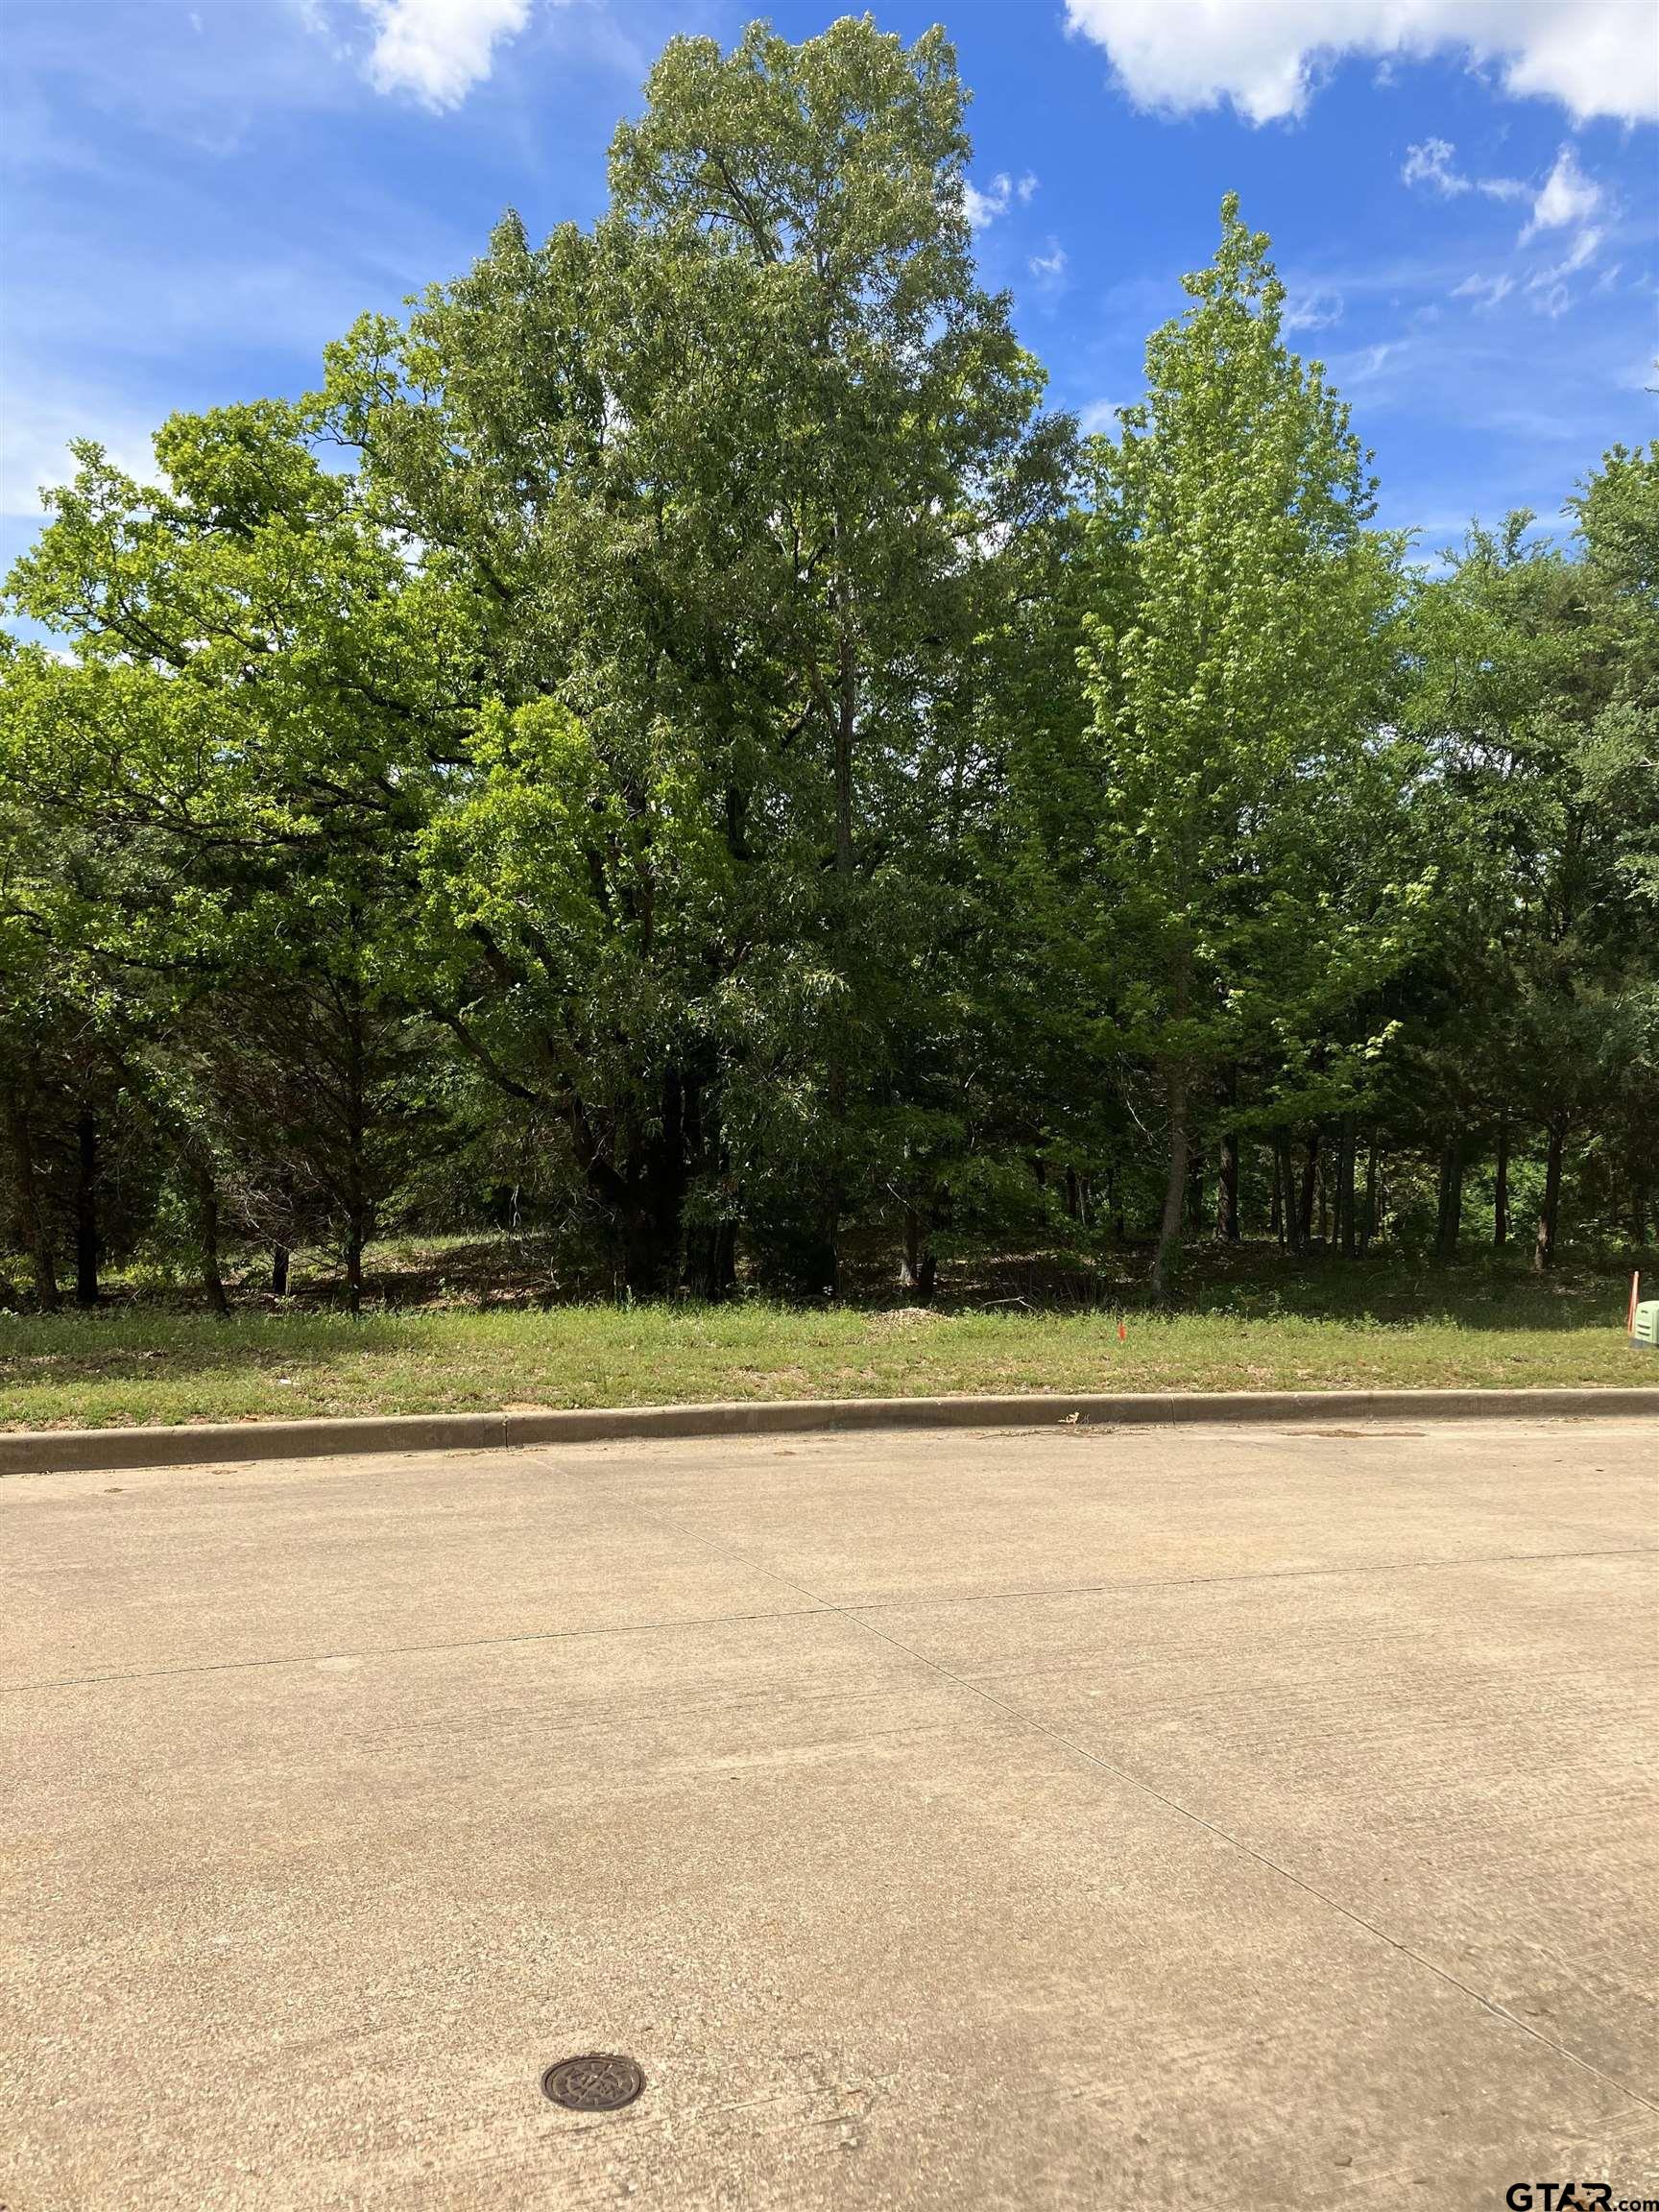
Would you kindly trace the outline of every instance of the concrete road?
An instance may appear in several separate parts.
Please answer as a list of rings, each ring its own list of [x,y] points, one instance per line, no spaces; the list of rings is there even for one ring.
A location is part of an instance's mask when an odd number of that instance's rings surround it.
[[[7,2212],[204,2208],[850,2207],[1501,2207],[1512,2182],[1606,2179],[1613,2199],[1659,2197],[1655,1990],[1654,1427],[1611,1420],[1406,1429],[1060,1431],[590,1446],[561,1451],[11,1479],[0,1485],[0,1680],[4,1680],[0,2200]],[[633,2055],[648,2086],[618,2114],[562,2112],[538,2086],[551,2061],[592,2049]]]

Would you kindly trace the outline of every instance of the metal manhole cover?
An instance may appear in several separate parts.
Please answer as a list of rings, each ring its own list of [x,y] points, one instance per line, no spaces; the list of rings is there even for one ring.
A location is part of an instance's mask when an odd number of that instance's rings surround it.
[[[564,2108],[579,2111],[609,2111],[622,2108],[637,2099],[646,2084],[641,2067],[627,2056],[601,2053],[574,2056],[548,2067],[541,2082],[546,2098]]]

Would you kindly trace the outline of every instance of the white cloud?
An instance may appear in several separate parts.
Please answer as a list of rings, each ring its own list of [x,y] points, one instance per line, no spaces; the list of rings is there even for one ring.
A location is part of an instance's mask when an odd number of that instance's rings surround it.
[[[1551,98],[1578,120],[1603,114],[1630,122],[1659,120],[1659,71],[1655,71],[1650,0],[1067,0],[1068,25],[1106,49],[1126,92],[1140,107],[1185,112],[1229,103],[1256,125],[1303,113],[1322,67],[1347,54],[1418,59],[1448,49],[1461,54],[1470,66],[1496,65],[1510,94]]]
[[[1079,412],[1079,427],[1086,434],[1114,434],[1122,403],[1100,399],[1086,404]]]
[[[1551,280],[1547,271],[1528,280],[1527,293],[1535,312],[1552,321],[1566,314],[1571,306],[1571,294],[1566,284],[1558,280]]]
[[[1011,180],[1005,173],[994,177],[988,191],[981,191],[966,179],[963,183],[963,205],[970,225],[976,229],[986,228],[998,216],[1007,211],[1010,202]]]
[[[1566,313],[1574,298],[1567,280],[1586,269],[1594,260],[1605,235],[1602,227],[1592,219],[1601,210],[1605,196],[1600,185],[1581,170],[1572,146],[1563,145],[1546,181],[1535,198],[1531,214],[1518,240],[1524,246],[1541,233],[1566,228],[1573,233],[1563,255],[1550,266],[1537,269],[1528,276],[1525,290],[1535,311],[1552,320]]]
[[[1345,309],[1345,300],[1340,292],[1327,288],[1313,290],[1294,301],[1286,307],[1283,320],[1286,331],[1310,330],[1314,331],[1330,327],[1340,321]]]
[[[1027,204],[1038,187],[1038,179],[1027,172],[1017,182],[1004,171],[994,176],[987,190],[980,191],[965,180],[963,185],[963,207],[970,225],[975,228],[986,228],[997,217],[1006,212],[1016,197],[1022,204]]]
[[[1479,309],[1488,310],[1494,308],[1514,289],[1514,278],[1503,273],[1490,276],[1473,274],[1455,286],[1450,296],[1455,299],[1470,299]]]
[[[497,43],[520,34],[529,20],[532,0],[362,0],[376,33],[365,68],[370,81],[380,92],[409,92],[423,106],[439,111],[459,106],[473,86],[490,76]]]
[[[1531,212],[1516,242],[1524,248],[1542,234],[1565,229],[1572,234],[1565,251],[1551,265],[1535,267],[1524,279],[1525,297],[1535,311],[1554,321],[1569,311],[1574,297],[1568,280],[1590,266],[1603,242],[1604,227],[1594,219],[1602,210],[1606,196],[1601,185],[1581,169],[1573,145],[1563,143],[1544,183],[1532,188],[1505,179],[1473,180],[1456,170],[1453,144],[1433,136],[1409,147],[1401,174],[1407,185],[1420,185],[1447,199],[1477,190],[1503,200],[1519,195],[1531,197]],[[1451,298],[1470,300],[1480,311],[1493,309],[1517,288],[1515,276],[1474,274],[1453,288]]]
[[[1576,235],[1566,256],[1551,273],[1560,277],[1575,273],[1586,266],[1594,257],[1600,245],[1603,233],[1598,227],[1587,227]]]
[[[1543,230],[1585,223],[1599,208],[1603,196],[1600,186],[1581,171],[1572,145],[1562,145],[1550,175],[1534,201],[1532,213],[1520,238],[1524,244]]]
[[[1374,384],[1382,377],[1388,363],[1407,350],[1407,340],[1376,342],[1330,364],[1339,386],[1348,387]]]
[[[1524,249],[1542,234],[1564,230],[1571,236],[1552,261],[1517,273],[1471,274],[1451,289],[1450,298],[1469,301],[1479,312],[1493,309],[1518,289],[1535,312],[1553,320],[1567,313],[1575,296],[1569,280],[1592,267],[1608,234],[1604,223],[1594,219],[1604,211],[1608,196],[1599,182],[1584,173],[1571,145],[1563,145],[1544,183],[1527,188],[1532,200],[1531,212],[1516,242]],[[1449,197],[1471,187],[1453,166],[1454,148],[1444,140],[1431,139],[1410,148],[1403,176],[1407,183],[1424,183]],[[1606,278],[1602,276],[1593,289],[1606,289]]]
[[[1401,172],[1402,180],[1408,185],[1425,184],[1447,197],[1468,190],[1468,180],[1454,171],[1451,165],[1455,149],[1448,140],[1432,137],[1410,147]]]
[[[1529,188],[1523,180],[1505,178],[1473,179],[1454,167],[1455,149],[1453,143],[1435,136],[1409,147],[1400,175],[1407,186],[1424,185],[1447,199],[1474,191],[1497,200],[1509,200],[1527,197]]]
[[[1064,277],[1068,265],[1068,256],[1063,247],[1050,238],[1047,252],[1031,257],[1028,265],[1031,274],[1051,287],[1059,284]]]
[[[1553,265],[1537,270],[1527,278],[1527,291],[1536,311],[1553,319],[1566,312],[1573,301],[1567,279],[1586,268],[1599,248],[1603,234],[1599,228],[1587,227],[1576,234],[1564,257]]]
[[[1659,119],[1659,69],[1655,65],[1653,12],[1648,0],[1563,0],[1527,10],[1512,6],[1509,14],[1534,16],[1525,37],[1494,44],[1510,57],[1505,67],[1505,89],[1518,96],[1543,96],[1558,100],[1577,121],[1603,114],[1630,122]]]

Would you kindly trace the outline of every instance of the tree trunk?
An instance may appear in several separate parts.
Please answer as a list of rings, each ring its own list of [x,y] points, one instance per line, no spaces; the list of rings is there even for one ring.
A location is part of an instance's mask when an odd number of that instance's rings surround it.
[[[1074,1221],[1081,1218],[1081,1204],[1079,1179],[1074,1166],[1068,1163],[1065,1179],[1065,1204],[1068,1216]]]
[[[843,585],[837,672],[837,706],[834,753],[835,870],[842,878],[853,875],[854,864],[853,830],[854,799],[853,764],[856,723],[857,678],[856,657],[849,620],[850,613]]]
[[[346,1253],[348,1307],[352,1317],[360,1315],[362,1301],[362,1257],[369,1227],[366,1177],[366,1046],[361,999],[353,996],[348,1030],[347,1094],[347,1233]]]
[[[1440,1159],[1438,1211],[1435,1256],[1441,1262],[1455,1259],[1460,1236],[1463,1176],[1463,1142],[1461,1131],[1454,1127],[1446,1137]]]
[[[1548,1124],[1547,1173],[1534,1247],[1533,1265],[1535,1272],[1545,1272],[1553,1267],[1557,1238],[1564,1145],[1566,1131],[1565,1122],[1558,1118]]]
[[[1357,1257],[1357,1232],[1355,1180],[1358,1140],[1356,1118],[1351,1112],[1341,1118],[1336,1196],[1337,1233],[1343,1258],[1352,1260]]]
[[[1181,1060],[1172,1060],[1166,1068],[1168,1146],[1167,1176],[1150,1278],[1153,1299],[1160,1304],[1168,1298],[1180,1248],[1190,1138],[1190,1069]],[[1177,1027],[1185,1022],[1190,1010],[1191,987],[1191,948],[1184,943],[1178,947],[1171,978],[1170,1011]]]
[[[1510,1142],[1507,1115],[1501,1118],[1498,1134],[1495,1168],[1493,1248],[1503,1250],[1506,1245],[1510,1235],[1508,1180]]]
[[[617,1287],[630,1301],[657,1297],[672,1286],[690,1255],[684,1250],[684,1206],[686,1184],[685,1101],[680,1076],[672,1068],[664,1075],[656,1128],[649,1138],[637,1138],[627,1172],[620,1170],[597,1139],[582,1102],[573,1098],[567,1106],[567,1126],[591,1196],[608,1222],[613,1242]]]
[[[60,1304],[53,1236],[36,1162],[32,1119],[15,1086],[8,1086],[5,1094],[7,1132],[13,1162],[14,1196],[19,1235],[31,1262],[37,1303],[43,1311],[58,1311]]]
[[[99,1253],[97,1190],[99,1168],[97,1122],[90,1108],[82,1110],[77,1122],[78,1157],[76,1194],[76,1304],[88,1309],[99,1302]]]
[[[625,1213],[621,1229],[621,1271],[624,1298],[629,1303],[657,1297],[664,1287],[664,1272],[656,1222],[649,1207],[636,1200]]]
[[[906,1290],[914,1291],[920,1265],[922,1243],[922,1226],[919,1209],[907,1201],[902,1207],[902,1247],[900,1271],[900,1286]]]
[[[736,1243],[735,1224],[727,1219],[687,1234],[685,1283],[691,1295],[711,1303],[725,1299],[736,1286],[735,1255]]]
[[[1226,1132],[1221,1136],[1220,1144],[1215,1220],[1215,1237],[1218,1241],[1237,1244],[1240,1238],[1238,1196],[1239,1192],[1239,1158],[1238,1142],[1236,1132]]]
[[[665,1137],[679,1144],[679,1161],[674,1177],[677,1241],[682,1245],[681,1283],[692,1296],[710,1303],[722,1301],[736,1287],[736,1223],[728,1217],[685,1224],[684,1194],[695,1175],[711,1182],[724,1182],[729,1166],[703,1073],[690,1067],[679,1083],[679,1108],[665,1090]]]
[[[846,950],[851,944],[854,878],[855,867],[854,833],[854,760],[856,733],[858,670],[850,586],[843,575],[835,589],[837,618],[837,683],[833,762],[834,839],[833,863],[838,894],[836,909],[840,948]],[[848,1071],[845,1039],[837,1034],[831,1040],[826,1094],[830,1118],[837,1133],[836,1157],[819,1213],[817,1230],[809,1264],[826,1296],[834,1297],[839,1286],[839,1239],[844,1202],[844,1133],[848,1111]]]
[[[901,1286],[920,1305],[930,1305],[936,1286],[937,1260],[931,1248],[926,1226],[921,1209],[907,1203],[904,1208],[903,1249],[901,1269]]]
[[[288,1246],[279,1243],[273,1246],[271,1258],[271,1286],[273,1295],[281,1298],[287,1296],[291,1255]]]
[[[1239,1196],[1239,1150],[1237,1134],[1229,1132],[1221,1138],[1215,1222],[1217,1239],[1227,1243],[1238,1243],[1240,1239]]]
[[[1276,1135],[1270,1147],[1271,1170],[1271,1189],[1269,1233],[1283,1248],[1286,1241],[1286,1209],[1285,1205],[1286,1176],[1286,1158],[1281,1139]]]
[[[1207,1178],[1205,1158],[1202,1151],[1190,1149],[1188,1190],[1185,1210],[1185,1218],[1196,1227],[1204,1220],[1207,1211]]]
[[[1172,1273],[1179,1250],[1187,1179],[1189,1134],[1189,1097],[1186,1072],[1175,1069],[1167,1075],[1168,1172],[1150,1282],[1154,1300],[1161,1303],[1167,1298]]]
[[[1320,1134],[1317,1125],[1310,1130],[1308,1138],[1297,1215],[1297,1249],[1306,1249],[1311,1240],[1313,1230],[1313,1205],[1319,1165]]]
[[[1367,1254],[1376,1234],[1378,1220],[1379,1151],[1374,1141],[1368,1144],[1364,1202],[1359,1234],[1359,1250],[1361,1258]]]
[[[1214,1235],[1217,1241],[1232,1243],[1239,1241],[1238,1190],[1239,1186],[1239,1153],[1238,1133],[1228,1119],[1238,1107],[1238,1065],[1232,1062],[1226,1068],[1221,1087],[1223,1125],[1218,1143]]]
[[[203,1286],[211,1310],[222,1318],[228,1316],[229,1309],[221,1268],[219,1244],[220,1214],[218,1193],[209,1167],[198,1165],[194,1170],[197,1197],[200,1264]]]

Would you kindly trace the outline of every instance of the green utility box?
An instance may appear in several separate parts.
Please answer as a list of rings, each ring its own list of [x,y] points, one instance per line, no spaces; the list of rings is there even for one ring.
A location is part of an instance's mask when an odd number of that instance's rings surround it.
[[[1631,1337],[1633,1343],[1655,1347],[1659,1347],[1659,1299],[1638,1303],[1634,1311]]]

